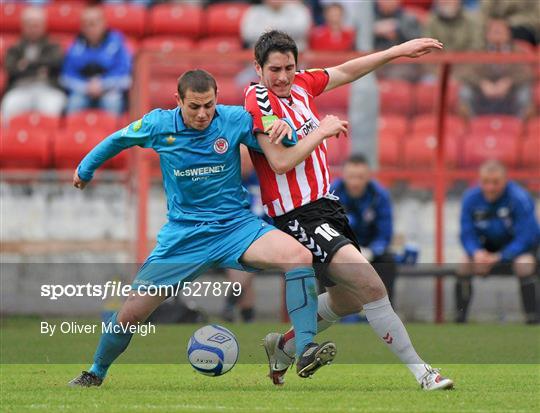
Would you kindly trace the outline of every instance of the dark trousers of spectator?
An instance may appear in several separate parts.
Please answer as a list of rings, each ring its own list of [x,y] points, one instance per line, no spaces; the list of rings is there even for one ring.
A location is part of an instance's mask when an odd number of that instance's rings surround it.
[[[389,251],[385,251],[382,255],[375,256],[371,262],[371,263],[381,278],[387,290],[389,299],[393,303],[394,284],[397,273],[397,265],[395,261],[395,257],[393,253]]]
[[[519,277],[520,289],[523,307],[526,315],[526,321],[529,325],[539,323],[540,319],[538,312],[539,307],[538,302],[536,285],[538,281],[536,273],[526,277]],[[456,310],[456,323],[466,323],[468,312],[473,293],[472,275],[462,275],[457,277],[455,290]],[[512,268],[511,264],[497,264],[490,273],[495,273],[512,274]]]

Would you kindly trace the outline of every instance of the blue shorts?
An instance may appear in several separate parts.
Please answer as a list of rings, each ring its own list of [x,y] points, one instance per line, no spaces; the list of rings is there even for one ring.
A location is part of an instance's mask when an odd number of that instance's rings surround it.
[[[157,245],[140,269],[132,285],[134,289],[144,286],[176,285],[193,280],[211,268],[228,268],[254,272],[258,269],[248,267],[240,263],[240,258],[253,242],[268,232],[277,228],[250,213],[233,220],[194,224],[170,221],[162,227],[157,238]]]

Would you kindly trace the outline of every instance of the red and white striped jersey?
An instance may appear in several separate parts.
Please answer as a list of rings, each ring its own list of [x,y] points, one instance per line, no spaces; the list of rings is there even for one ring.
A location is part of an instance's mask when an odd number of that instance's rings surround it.
[[[322,142],[312,153],[308,158],[286,174],[278,175],[271,168],[264,154],[250,149],[250,155],[260,181],[262,202],[266,213],[271,217],[282,215],[301,206],[317,200],[327,195],[330,184],[326,142]],[[254,84],[247,88],[245,96],[245,109],[252,115],[254,124],[253,129],[255,133],[264,131],[263,122],[263,116],[275,115],[279,118],[287,118],[296,128],[298,139],[302,139],[319,126],[319,117],[314,102],[314,98],[323,92],[329,80],[328,73],[322,69],[297,72],[291,91],[290,97],[280,98],[260,84]]]

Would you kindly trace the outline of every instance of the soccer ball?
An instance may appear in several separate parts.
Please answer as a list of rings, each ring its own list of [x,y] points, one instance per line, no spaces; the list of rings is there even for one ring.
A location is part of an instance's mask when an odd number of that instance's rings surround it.
[[[238,358],[239,348],[235,335],[229,330],[219,325],[207,325],[197,330],[191,337],[188,344],[187,349],[188,360],[195,370],[207,376],[219,376],[225,374],[233,368]]]

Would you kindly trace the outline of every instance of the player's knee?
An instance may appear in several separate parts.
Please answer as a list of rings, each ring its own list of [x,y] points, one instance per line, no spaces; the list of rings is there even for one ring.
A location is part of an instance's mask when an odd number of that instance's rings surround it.
[[[525,254],[517,257],[513,262],[513,270],[516,276],[521,277],[525,277],[529,276],[533,274],[536,266],[536,262],[534,256],[530,254]]]
[[[377,280],[371,280],[365,283],[362,287],[363,296],[367,299],[367,302],[378,300],[388,295],[385,287],[383,282],[379,279]]]
[[[117,318],[117,322],[123,325],[135,325],[139,323],[141,323],[145,321],[141,315],[136,312],[132,311],[122,311],[118,314]]]
[[[304,266],[310,266],[312,263],[312,256],[309,250],[308,250],[299,243],[294,243],[294,245],[288,246],[282,250],[284,255],[283,260],[284,264],[285,263]]]

